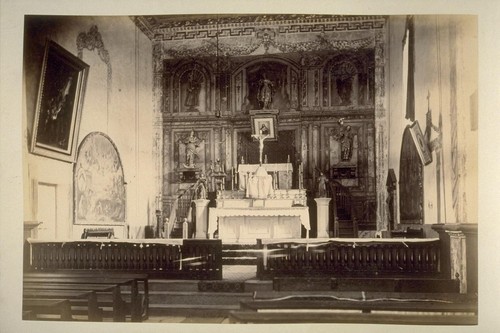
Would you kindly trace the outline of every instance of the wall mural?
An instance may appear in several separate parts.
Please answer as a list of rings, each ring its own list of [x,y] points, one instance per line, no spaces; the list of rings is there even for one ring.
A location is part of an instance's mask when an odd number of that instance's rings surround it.
[[[77,161],[74,168],[74,176],[75,224],[97,224],[124,223],[126,215],[126,194],[123,167],[118,153],[115,146],[108,137],[101,133],[94,132],[88,135],[81,143],[78,153]]]

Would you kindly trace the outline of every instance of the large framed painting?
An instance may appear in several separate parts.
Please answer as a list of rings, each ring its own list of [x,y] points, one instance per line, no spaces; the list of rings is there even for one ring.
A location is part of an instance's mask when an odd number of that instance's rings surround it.
[[[81,114],[89,66],[72,54],[51,40],[47,40],[45,48],[34,121],[31,145],[31,153],[68,162],[74,162],[75,158]]]
[[[409,128],[412,137],[415,143],[419,157],[424,165],[429,165],[432,161],[432,155],[428,147],[427,142],[425,139],[420,127],[418,121],[415,121]]]
[[[256,114],[251,116],[252,135],[257,135],[259,134],[268,135],[267,140],[273,141],[277,140],[277,118],[276,114]]]

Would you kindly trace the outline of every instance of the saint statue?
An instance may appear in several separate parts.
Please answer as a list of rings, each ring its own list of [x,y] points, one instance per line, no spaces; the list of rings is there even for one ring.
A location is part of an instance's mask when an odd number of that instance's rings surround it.
[[[341,159],[344,161],[348,161],[351,159],[352,155],[353,136],[352,133],[351,126],[347,125],[349,126],[346,126],[344,132],[343,130],[340,137],[341,155]]]
[[[322,198],[327,197],[326,183],[329,181],[327,179],[323,172],[320,172],[320,175],[318,179],[317,190],[316,194],[318,198]]]
[[[343,117],[338,122],[340,126],[339,130],[333,135],[335,140],[339,141],[340,145],[340,153],[342,161],[348,161],[352,158],[353,142],[354,135],[352,129],[350,125],[344,126]]]
[[[201,87],[201,77],[195,77],[195,71],[193,70],[189,73],[188,78],[186,90],[186,96],[184,105],[190,110],[192,110],[197,106],[199,105],[199,95]]]
[[[189,136],[185,141],[186,149],[186,158],[185,162],[184,167],[188,168],[192,168],[196,167],[194,162],[195,158],[198,154],[197,150],[200,145],[200,139],[195,136],[194,130],[191,130],[191,132]]]
[[[263,76],[261,80],[259,81],[259,85],[257,97],[258,101],[262,104],[262,109],[269,109],[270,106],[273,100],[273,84],[271,80],[267,79],[266,75],[264,73]]]

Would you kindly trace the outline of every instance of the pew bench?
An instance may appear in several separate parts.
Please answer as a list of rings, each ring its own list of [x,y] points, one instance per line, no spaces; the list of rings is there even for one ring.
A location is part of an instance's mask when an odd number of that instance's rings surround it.
[[[99,280],[112,281],[111,279],[119,279],[113,281],[119,281],[122,279],[131,279],[137,282],[131,282],[129,290],[131,299],[130,302],[134,308],[131,310],[135,319],[134,321],[139,321],[147,319],[149,315],[149,291],[148,274],[138,273],[125,273],[118,271],[105,271],[99,270],[95,271],[83,270],[63,270],[36,272],[25,272],[24,277],[30,278],[34,277],[43,278],[56,278],[58,279],[72,277],[84,279],[90,281],[94,279]],[[122,286],[127,286],[125,282]],[[121,295],[125,295],[123,291]],[[138,319],[140,315],[142,319]]]
[[[90,290],[49,290],[23,289],[23,299],[65,299],[69,300],[73,317],[79,312],[83,312],[88,321],[102,321],[102,310],[98,307],[96,293]]]
[[[121,287],[130,289],[130,303],[123,302],[127,316],[129,313],[133,322],[140,322],[143,318],[142,313],[143,303],[138,291],[138,284],[136,279],[132,279],[113,277],[103,277],[81,276],[74,276],[55,273],[49,277],[47,276],[36,276],[30,273],[25,275],[23,279],[25,283],[33,282],[41,284],[53,285],[54,284],[79,284],[83,285],[88,284],[105,284],[107,285],[112,284]],[[115,315],[114,320],[121,320]]]
[[[47,316],[57,316],[58,319],[62,321],[69,321],[73,320],[71,309],[71,305],[68,299],[39,299],[23,298],[23,312],[26,312],[30,314],[30,318],[40,320],[44,319],[48,319]]]
[[[113,319],[113,321],[120,322],[125,321],[126,314],[125,303],[122,298],[120,288],[120,286],[113,284],[98,284],[84,283],[78,284],[50,282],[43,281],[41,282],[28,282],[24,281],[23,286],[24,290],[31,291],[81,291],[92,290],[96,295],[97,301],[97,305],[100,310],[103,317],[109,317]]]

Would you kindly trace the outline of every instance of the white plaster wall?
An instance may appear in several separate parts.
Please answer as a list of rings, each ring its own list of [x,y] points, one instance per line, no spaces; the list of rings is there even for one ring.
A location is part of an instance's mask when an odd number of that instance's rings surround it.
[[[95,50],[84,49],[82,60],[90,66],[80,126],[79,143],[90,133],[97,131],[107,134],[115,144],[122,161],[127,186],[126,223],[132,232],[137,236],[137,230],[142,230],[144,225],[152,222],[151,203],[154,202],[154,191],[152,153],[152,51],[150,41],[139,31],[128,17],[63,17],[36,23],[34,33],[26,36],[24,79],[24,102],[23,119],[25,125],[23,139],[24,173],[24,210],[25,220],[37,220],[36,203],[36,183],[43,182],[57,185],[57,198],[58,238],[79,237],[84,226],[73,226],[73,164],[34,155],[29,153],[33,120],[45,38],[49,38],[77,56],[76,38],[80,32],[87,33],[92,25],[97,25],[105,46],[109,53],[112,71],[111,80],[108,80],[108,69]],[[128,237],[127,227],[118,229],[118,237]]]
[[[436,176],[436,154],[432,153],[434,162],[424,167],[424,210],[425,230],[428,235],[435,235],[430,228],[431,223],[457,223],[455,208],[452,204],[451,125],[450,110],[452,103],[450,80],[451,58],[450,51],[455,53],[458,71],[457,80],[458,86],[457,90],[459,154],[465,157],[467,173],[463,173],[464,185],[460,190],[460,196],[468,197],[465,211],[457,215],[476,224],[477,209],[474,203],[477,199],[477,134],[470,129],[470,97],[477,88],[477,48],[475,22],[474,17],[428,16],[415,16],[415,117],[424,133],[426,125],[426,112],[431,108],[433,124],[437,126],[440,112],[443,118],[443,157],[442,166],[444,181],[441,185],[441,220],[438,220],[438,208]],[[402,77],[402,42],[405,26],[405,16],[391,16],[390,21],[390,123],[389,168],[393,168],[399,182],[399,167],[403,130],[412,123],[405,118],[405,106]],[[457,27],[457,39],[450,39],[450,28],[455,23]],[[432,133],[431,140],[438,134]]]

